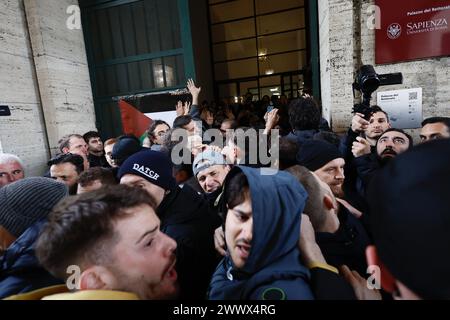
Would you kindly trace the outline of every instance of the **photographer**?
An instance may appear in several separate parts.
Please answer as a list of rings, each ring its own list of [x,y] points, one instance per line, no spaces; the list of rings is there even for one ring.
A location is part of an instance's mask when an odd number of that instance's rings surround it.
[[[340,150],[345,156],[347,160],[352,160],[353,157],[358,157],[365,154],[374,153],[376,150],[376,144],[379,138],[385,131],[391,127],[389,120],[388,114],[378,106],[375,105],[370,107],[368,115],[357,113],[353,116],[351,127],[341,141]]]
[[[351,204],[361,211],[366,211],[367,205],[364,196],[365,192],[363,183],[359,176],[354,162],[355,158],[371,155],[376,156],[376,145],[379,138],[390,126],[388,114],[378,106],[371,106],[370,102],[372,95],[380,86],[396,84],[401,84],[403,80],[401,73],[378,75],[372,65],[363,65],[359,69],[353,84],[353,92],[355,97],[355,90],[361,93],[362,103],[354,105],[352,123],[348,133],[342,139],[339,148],[344,157],[346,164],[344,169],[346,173],[346,180],[344,184],[344,191],[348,198],[354,199]]]
[[[353,116],[351,126],[346,135],[342,137],[339,149],[345,160],[345,165],[344,169],[346,176],[343,188],[347,199],[351,199],[350,204],[362,211],[366,211],[367,207],[364,197],[365,192],[363,183],[358,175],[355,163],[355,158],[361,157],[367,155],[376,155],[376,143],[378,139],[386,130],[390,128],[389,118],[386,112],[376,105],[366,109],[368,114],[357,113]]]

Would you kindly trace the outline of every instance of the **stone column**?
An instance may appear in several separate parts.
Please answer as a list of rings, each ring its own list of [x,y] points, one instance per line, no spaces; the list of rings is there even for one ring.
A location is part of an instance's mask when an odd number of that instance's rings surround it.
[[[95,115],[83,34],[81,27],[73,30],[69,29],[67,23],[72,20],[71,13],[67,13],[67,9],[73,5],[78,6],[78,0],[24,0],[25,8],[39,91],[43,110],[45,125],[52,154],[56,152],[58,140],[65,134],[74,133],[82,134],[89,130],[95,129]]]
[[[350,112],[353,105],[352,85],[354,78],[354,50],[357,43],[354,37],[354,8],[352,0],[318,0],[319,22],[319,34],[320,56],[321,80],[321,95],[324,117],[332,123],[333,129],[338,132],[345,130],[348,126],[351,116]]]
[[[0,1],[0,104],[9,106],[12,115],[0,117],[0,152],[11,153],[20,157],[24,163],[26,176],[43,175],[49,155],[45,127],[43,119],[33,60],[27,27],[25,14],[22,0]]]

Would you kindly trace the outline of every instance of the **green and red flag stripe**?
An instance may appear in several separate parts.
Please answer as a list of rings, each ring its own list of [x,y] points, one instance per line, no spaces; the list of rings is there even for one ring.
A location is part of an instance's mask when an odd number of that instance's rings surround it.
[[[119,99],[118,106],[120,110],[122,127],[124,134],[131,134],[141,139],[141,142],[146,136],[146,131],[151,124],[153,120],[161,119],[167,121],[171,127],[172,126],[173,120],[176,116],[175,111],[175,107],[178,100],[186,101],[191,96],[184,90],[179,91],[170,91],[137,95],[122,97]]]

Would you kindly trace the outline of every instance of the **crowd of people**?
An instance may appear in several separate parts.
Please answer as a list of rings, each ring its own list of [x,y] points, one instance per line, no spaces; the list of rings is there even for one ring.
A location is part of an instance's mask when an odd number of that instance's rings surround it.
[[[23,161],[15,155],[0,153],[0,299],[90,299],[281,300],[344,299],[348,300],[433,299],[450,299],[450,262],[445,253],[450,251],[449,181],[450,177],[450,118],[434,117],[423,120],[419,145],[415,146],[409,133],[391,126],[389,115],[378,106],[372,106],[368,114],[355,113],[346,135],[335,134],[321,115],[320,106],[308,95],[293,99],[274,96],[255,102],[251,93],[246,94],[241,104],[199,102],[200,88],[190,79],[186,86],[192,96],[192,102],[179,102],[176,107],[177,117],[172,124],[154,118],[143,141],[129,134],[102,141],[99,132],[63,136],[59,143],[59,154],[50,160],[44,177],[26,177]]]

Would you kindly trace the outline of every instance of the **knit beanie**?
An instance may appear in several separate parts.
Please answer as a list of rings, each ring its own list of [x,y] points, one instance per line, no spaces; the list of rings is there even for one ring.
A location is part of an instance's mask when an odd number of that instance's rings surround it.
[[[118,141],[114,144],[111,155],[111,158],[114,159],[117,165],[121,166],[122,164],[127,158],[136,153],[143,150],[143,148],[140,144],[140,140],[133,136],[123,136],[118,139]]]
[[[22,233],[36,222],[47,216],[58,202],[63,198],[68,195],[67,187],[63,184],[52,179],[40,177],[32,177],[19,180],[5,186],[0,189],[0,224],[13,235],[18,238]]]
[[[299,152],[297,154],[297,163],[307,168],[311,171],[315,171],[319,169],[331,161],[338,158],[343,158],[337,147],[328,142],[317,140],[308,140],[303,143],[300,146]]]
[[[149,150],[144,150],[129,157],[120,167],[118,177],[120,179],[127,174],[131,174],[140,176],[151,183],[161,187],[165,190],[171,190],[175,189],[177,185],[175,179],[172,174],[172,164],[171,160],[168,156],[161,152]]]

